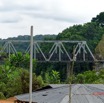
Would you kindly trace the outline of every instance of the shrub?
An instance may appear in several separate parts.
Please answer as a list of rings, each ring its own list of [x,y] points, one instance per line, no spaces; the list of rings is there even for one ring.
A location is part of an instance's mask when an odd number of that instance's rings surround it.
[[[0,93],[0,99],[5,99],[5,97],[3,93],[1,91]]]
[[[0,75],[0,92],[2,92],[4,96],[5,97],[7,98],[12,96],[20,94],[27,93],[29,92],[29,71],[25,69],[19,68],[12,69],[11,67],[7,66],[2,66],[2,71],[0,73],[2,73],[2,75]],[[33,74],[33,91],[39,88],[43,85],[43,82],[39,81],[43,78],[39,79],[39,76],[38,79],[34,73]]]

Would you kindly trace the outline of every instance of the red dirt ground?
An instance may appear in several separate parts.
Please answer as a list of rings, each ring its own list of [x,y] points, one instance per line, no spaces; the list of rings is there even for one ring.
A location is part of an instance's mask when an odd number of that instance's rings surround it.
[[[10,97],[12,98],[9,98],[5,100],[0,100],[0,103],[15,103],[13,102],[17,99],[14,97]]]

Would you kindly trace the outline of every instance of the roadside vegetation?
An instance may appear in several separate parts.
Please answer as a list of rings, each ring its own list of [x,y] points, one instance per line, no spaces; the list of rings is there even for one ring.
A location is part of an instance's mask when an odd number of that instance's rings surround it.
[[[102,70],[97,71],[93,70],[93,71],[88,70],[90,71],[86,71],[83,73],[81,73],[77,75],[74,77],[73,78],[73,83],[84,84],[104,84],[104,68],[100,69]]]
[[[29,92],[29,68],[27,64],[25,65],[22,61],[18,60],[20,59],[16,60],[18,58],[17,55],[13,55],[15,54],[11,55],[11,57],[10,61],[7,59],[6,58],[5,63],[4,65],[0,65],[0,99],[4,99],[12,96],[20,94],[27,93]],[[96,83],[96,84],[100,83],[104,84],[104,68],[100,69],[102,70],[97,71],[93,70],[94,71],[90,71],[90,70],[73,76],[73,77],[72,83],[76,83],[80,84],[79,83],[83,84],[86,83],[91,84]],[[41,75],[37,76],[35,75],[37,74],[33,73],[33,91],[35,91],[37,89],[41,88],[41,87],[46,85],[49,84],[53,84],[68,83],[68,79],[67,82],[61,82],[61,80],[60,73],[57,71],[53,70],[49,72],[47,71],[44,76],[43,78]],[[27,54],[23,56],[22,55],[21,60],[23,60],[24,62],[25,56],[30,56]],[[33,63],[35,67],[34,69],[36,69],[36,62],[37,61],[33,60]],[[29,63],[29,58],[27,58],[27,63]],[[19,65],[20,62],[22,62],[22,65]],[[20,53],[18,55],[20,58]],[[14,60],[15,56],[17,58]],[[18,65],[18,66],[16,65],[17,63]],[[12,61],[13,59],[14,61]]]
[[[23,56],[22,53],[18,53],[17,55],[11,55],[10,62],[7,58],[5,61],[5,64],[1,65],[0,66],[0,98],[7,98],[15,95],[24,93],[28,93],[29,87],[29,62],[30,58],[29,60],[29,55],[27,54]],[[40,77],[38,75],[37,77],[35,73],[33,73],[33,91],[43,86],[44,85]],[[34,68],[36,64],[36,63],[37,62],[33,60]]]

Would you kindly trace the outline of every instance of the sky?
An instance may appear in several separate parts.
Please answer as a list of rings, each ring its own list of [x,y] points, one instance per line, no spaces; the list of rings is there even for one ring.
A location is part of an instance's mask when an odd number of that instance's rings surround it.
[[[12,37],[16,37],[19,35],[30,35],[30,26],[33,25],[34,27],[34,35],[41,34],[57,34],[61,32],[65,29],[73,25],[86,23],[91,21],[92,17],[96,17],[99,13],[104,11],[104,0],[0,0],[0,38],[4,39],[5,38]]]

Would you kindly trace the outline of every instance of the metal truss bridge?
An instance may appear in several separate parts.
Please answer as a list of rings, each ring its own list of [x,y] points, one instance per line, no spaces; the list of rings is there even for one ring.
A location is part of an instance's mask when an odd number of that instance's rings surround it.
[[[87,44],[86,41],[46,41],[34,40],[33,45],[33,58],[35,59],[39,62],[69,62],[73,61],[80,62],[92,62],[96,61],[96,60],[93,54]],[[23,54],[28,53],[30,53],[30,41],[28,40],[0,40],[0,44],[1,48],[0,53],[3,54],[1,53],[6,53],[9,57],[10,59],[10,55],[13,54],[17,54],[17,52],[22,52]]]

